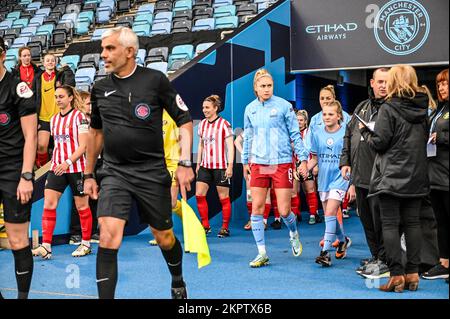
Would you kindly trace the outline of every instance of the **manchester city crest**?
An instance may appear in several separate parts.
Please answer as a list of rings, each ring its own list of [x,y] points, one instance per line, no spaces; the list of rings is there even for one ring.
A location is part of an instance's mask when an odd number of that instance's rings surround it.
[[[394,55],[408,55],[413,53],[419,49],[425,43],[428,38],[430,29],[430,18],[425,8],[418,2],[414,0],[393,0],[384,5],[380,10],[375,18],[374,31],[375,37],[379,45],[387,52]]]

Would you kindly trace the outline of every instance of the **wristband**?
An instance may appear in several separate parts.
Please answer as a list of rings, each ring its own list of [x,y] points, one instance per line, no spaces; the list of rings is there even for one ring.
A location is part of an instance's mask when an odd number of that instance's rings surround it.
[[[66,159],[65,161],[69,166],[73,165],[73,163],[70,158]]]

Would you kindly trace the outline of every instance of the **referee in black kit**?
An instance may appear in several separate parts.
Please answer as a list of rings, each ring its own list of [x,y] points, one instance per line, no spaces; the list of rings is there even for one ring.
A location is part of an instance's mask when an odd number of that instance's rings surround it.
[[[106,31],[102,37],[102,56],[109,76],[95,83],[91,94],[92,109],[91,126],[87,148],[87,165],[84,176],[84,191],[94,199],[98,198],[97,185],[93,175],[95,162],[103,147],[103,166],[98,171],[101,187],[97,211],[100,230],[100,242],[97,255],[96,275],[99,298],[113,299],[118,276],[117,255],[123,236],[123,231],[129,215],[133,197],[137,202],[141,222],[149,225],[165,259],[172,277],[172,286],[171,293],[173,299],[187,299],[186,287],[182,275],[182,246],[172,231],[171,194],[171,177],[165,166],[162,130],[162,112],[164,107],[180,128],[181,146],[181,158],[176,174],[181,193],[186,199],[186,190],[190,191],[190,184],[194,178],[191,161],[192,129],[192,121],[188,109],[165,75],[158,71],[137,66],[135,59],[139,44],[136,34],[130,28],[118,27]]]
[[[0,37],[0,200],[3,204],[5,225],[8,238],[15,261],[15,272],[18,289],[18,299],[27,299],[33,272],[33,259],[29,242],[28,231],[31,213],[34,174],[33,168],[37,146],[37,116],[32,92],[25,82],[18,82],[6,69],[3,63],[6,53],[6,49],[3,38]]]

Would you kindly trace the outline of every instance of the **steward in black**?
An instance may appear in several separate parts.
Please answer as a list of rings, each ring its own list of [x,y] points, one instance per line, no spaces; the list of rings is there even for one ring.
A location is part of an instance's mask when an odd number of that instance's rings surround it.
[[[428,139],[427,113],[428,109],[428,98],[426,94],[417,93],[415,97],[410,99],[393,97],[380,107],[377,123],[373,134],[365,127],[361,129],[361,133],[369,145],[378,153],[373,167],[369,192],[371,196],[383,194],[404,198],[411,198],[423,197],[429,194],[429,178],[428,180],[426,146]]]

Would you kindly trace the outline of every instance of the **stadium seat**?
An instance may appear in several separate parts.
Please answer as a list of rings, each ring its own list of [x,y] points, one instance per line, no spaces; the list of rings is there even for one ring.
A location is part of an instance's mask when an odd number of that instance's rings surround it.
[[[89,53],[91,54],[86,54],[82,56],[81,61],[81,63],[85,63],[90,62],[96,68],[100,67],[99,66],[100,57],[100,53]]]
[[[133,26],[139,25],[142,24],[147,24],[152,25],[153,20],[153,16],[150,14],[140,14],[142,15],[137,15],[134,19]]]
[[[27,37],[31,37],[35,35],[37,31],[37,27],[35,26],[27,27],[26,27],[21,30],[20,36]]]
[[[98,29],[95,29],[92,36],[91,41],[94,41],[101,40],[101,38],[102,34],[108,29],[100,28],[96,28]]]
[[[209,18],[212,18],[214,14],[214,9],[210,7],[206,7],[208,8],[202,8],[194,10],[194,20]]]
[[[19,37],[15,39],[13,44],[12,44],[11,48],[19,48],[27,45],[30,39],[29,37]]]
[[[131,1],[129,0],[118,0],[117,3],[116,13],[117,12],[119,13],[128,12],[130,7],[131,7]]]
[[[20,18],[21,12],[19,11],[16,11],[8,13],[6,19],[8,20],[12,20],[12,21],[16,20]]]
[[[61,58],[60,63],[62,65],[68,65],[72,70],[75,73],[78,68],[78,64],[80,60],[80,56],[78,55],[66,55]]]
[[[80,22],[84,22],[89,21],[87,22],[92,23],[94,20],[94,11],[90,10],[88,11],[83,11],[78,14],[77,21]]]
[[[83,68],[76,70],[75,75],[75,81],[77,85],[81,85],[82,84],[91,86],[90,85],[93,83],[96,72],[96,69],[93,67]]]
[[[22,19],[18,19],[14,20],[13,24],[12,25],[13,29],[15,27],[25,28],[24,27],[28,26],[29,20],[25,18],[20,18]]]
[[[138,8],[137,15],[146,14],[153,14],[154,12],[155,7],[154,3],[150,3],[142,5]]]
[[[206,7],[212,8],[212,0],[195,0],[193,7],[194,10],[204,8],[208,8]]]
[[[86,84],[82,83],[80,84],[76,84],[76,90],[79,92],[90,92],[91,88],[91,85]]]
[[[75,4],[73,3],[71,4],[66,7],[66,11],[64,12],[69,13],[76,13],[78,15],[80,13],[81,9],[81,4]]]
[[[6,55],[6,60],[14,60],[15,62],[15,64],[18,60],[18,48],[11,48],[7,50]]]
[[[172,12],[172,7],[173,5],[171,1],[159,1],[155,3],[157,4],[156,5],[154,9],[154,14],[157,14],[161,12]]]
[[[107,74],[105,69],[103,68],[99,68],[99,69],[94,79],[94,83],[95,82],[103,78],[107,77]]]
[[[214,0],[213,7],[215,8],[223,6],[233,5],[233,0]]]
[[[237,11],[236,8],[237,7],[233,5],[229,5],[227,6],[223,6],[215,8],[214,13],[214,17],[217,18],[232,16],[235,16]]]
[[[192,27],[192,31],[210,30],[214,30],[216,26],[215,22],[215,18],[207,18],[205,19],[200,19],[196,21],[194,26]]]
[[[201,43],[196,46],[195,52],[195,56],[196,56],[202,53],[208,49],[216,43],[213,42],[209,42],[205,43]]]
[[[32,3],[28,4],[27,9],[34,10],[39,10],[41,8],[42,4],[41,2],[30,2]]]
[[[133,26],[132,29],[138,36],[150,36],[151,26],[148,24],[141,24],[139,25]]]
[[[117,22],[115,26],[123,26],[131,28],[133,24],[134,20],[134,17],[132,16],[121,16],[123,17],[119,17]]]
[[[21,5],[28,5],[32,3],[32,0],[22,0],[18,1]]]
[[[187,60],[187,61],[191,60],[194,56],[194,49],[193,45],[189,44],[185,45],[180,45],[176,46],[172,49],[172,53],[170,54],[168,62],[169,66],[169,69],[173,69],[172,68],[173,63],[177,60]]]
[[[171,12],[161,12],[156,14],[154,20],[153,19],[153,24],[160,23],[171,23],[173,18],[173,13]]]
[[[188,20],[183,20],[185,21],[180,21],[174,22],[172,30],[172,33],[176,33],[185,32],[191,31],[192,27],[192,21]]]
[[[151,34],[150,32],[150,36],[153,36],[159,34],[170,34],[171,32],[171,24],[170,22],[167,22],[163,23],[159,23],[153,24]]]
[[[148,63],[159,62],[167,62],[169,53],[169,51],[168,47],[156,47],[158,48],[154,48],[150,49],[150,50],[145,61],[148,65]]]
[[[26,45],[30,48],[31,57],[33,61],[40,61],[41,58],[43,53],[43,49],[40,42],[30,42]]]
[[[67,13],[63,15],[60,20],[59,23],[69,23],[72,29],[76,23],[78,15],[77,13]]]
[[[236,16],[226,16],[228,17],[224,17],[216,19],[216,29],[233,28],[237,28],[238,26],[238,17]]]
[[[166,62],[152,62],[147,64],[146,67],[149,68],[160,71],[165,74],[167,74],[168,68],[168,63]]]
[[[16,35],[5,35],[3,38],[6,46],[10,48],[13,43],[16,37],[14,36]]]
[[[62,29],[56,29],[52,32],[51,43],[50,47],[64,47],[68,39],[68,35],[66,31]]]
[[[19,27],[14,27],[16,28],[12,28],[5,30],[5,35],[14,35],[15,38],[19,37],[21,32],[21,28]]]
[[[28,44],[29,46],[34,44],[35,43],[39,43],[43,51],[46,51],[48,48],[48,43],[47,36],[45,35],[36,35],[32,37],[31,37],[29,42]]]
[[[36,11],[35,16],[35,17],[39,17],[41,16],[45,18],[50,15],[51,9],[50,7],[44,7],[46,8],[42,8]]]
[[[42,25],[43,25],[44,20],[44,16],[34,16],[29,22],[28,27],[38,27]]]
[[[136,63],[141,66],[145,65],[144,64],[146,52],[145,49],[139,49],[137,53],[136,59]]]
[[[5,30],[11,28],[12,26],[13,21],[11,20],[5,20],[1,22],[0,23],[0,28],[1,30]]]
[[[54,25],[50,24],[45,24],[41,26],[37,29],[36,35],[46,35],[47,37],[47,39],[51,39],[52,33],[54,29]]]
[[[169,71],[176,71],[178,70],[190,61],[190,60],[185,59],[181,59],[173,62],[171,66],[169,67]]]
[[[173,12],[179,11],[188,10],[192,9],[192,0],[179,0],[175,2],[173,6]]]

